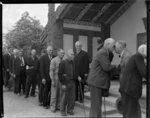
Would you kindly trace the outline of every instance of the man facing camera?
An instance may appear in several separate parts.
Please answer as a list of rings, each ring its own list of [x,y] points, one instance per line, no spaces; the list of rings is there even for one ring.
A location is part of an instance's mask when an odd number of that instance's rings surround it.
[[[57,56],[51,60],[50,69],[50,75],[52,83],[51,86],[51,105],[50,103],[51,107],[51,111],[53,112],[57,112],[55,111],[60,109],[60,89],[61,87],[60,82],[58,76],[59,65],[63,58],[65,53],[64,50],[60,49],[58,49],[57,52]]]
[[[110,86],[110,72],[115,69],[115,66],[111,65],[110,59],[109,56],[109,52],[113,52],[115,47],[115,40],[111,38],[109,38],[104,41],[104,45],[96,54],[93,60],[92,60],[90,72],[88,78],[88,84],[90,85],[91,91],[90,90],[91,98],[91,104],[90,113],[90,117],[102,117],[102,108],[101,110],[102,104],[102,95],[103,91],[108,89]]]
[[[139,46],[138,51],[137,53],[130,57],[130,58],[127,63],[125,68],[121,79],[120,80],[120,85],[119,92],[120,90],[123,106],[123,116],[126,118],[141,118],[141,114],[140,105],[138,100],[139,100],[142,94],[142,78],[145,77],[146,77],[146,66],[144,62],[145,57],[146,59],[147,52],[146,54],[147,47],[144,43],[143,45]]]
[[[82,49],[82,45],[78,40],[75,44],[76,52],[75,58],[74,58],[76,73],[77,74],[76,77],[77,75],[76,82],[76,100],[79,100],[79,102],[83,102],[84,100],[84,87],[87,77],[89,69],[89,60],[88,53],[83,50]],[[80,83],[81,85],[81,86],[79,85]],[[82,92],[81,90],[82,88]]]
[[[61,93],[62,91],[61,99],[60,108],[61,114],[62,116],[66,116],[67,115],[66,112],[70,115],[74,115],[74,112],[73,112],[75,104],[75,67],[73,59],[74,61],[74,53],[72,49],[69,49],[67,55],[67,59],[64,60],[60,63],[59,68],[58,74],[60,82],[62,86],[62,88]]]

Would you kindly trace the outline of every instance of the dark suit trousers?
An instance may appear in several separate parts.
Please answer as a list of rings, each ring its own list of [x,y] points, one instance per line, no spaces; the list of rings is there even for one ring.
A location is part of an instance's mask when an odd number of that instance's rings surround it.
[[[47,78],[46,83],[43,89],[43,95],[44,93],[43,98],[43,106],[50,106],[51,90],[51,81],[52,80],[48,79]]]
[[[133,97],[129,95],[125,94],[121,94],[123,102],[123,114],[124,118],[141,118],[141,112],[140,105],[138,101],[138,99],[136,99]]]
[[[25,90],[26,80],[26,72],[25,67],[21,67],[20,69],[20,73],[19,84],[19,93],[21,93],[21,89],[23,89],[23,93],[25,94]]]
[[[8,85],[8,83],[10,76],[9,72],[5,70],[5,73],[4,84],[6,88]]]
[[[102,105],[102,90],[99,88],[92,86],[90,86],[90,90],[92,90],[90,92],[91,96],[90,94],[91,98],[91,104],[90,113],[90,117],[94,118],[92,117],[98,117],[96,118],[101,117],[102,117],[102,107],[101,109]]]
[[[41,83],[40,85],[39,92],[39,97],[38,95],[39,99],[38,97],[39,103],[43,103],[44,99],[44,89],[45,85]]]
[[[32,89],[30,95],[35,95],[36,83],[36,74],[34,71],[32,74],[31,72],[28,76],[27,74],[26,83],[26,96],[28,96],[30,91],[31,86],[32,84]]]
[[[76,100],[83,101],[84,99],[84,85],[81,81],[80,84],[78,80],[76,80]],[[81,91],[82,88],[82,93]],[[81,86],[80,87],[80,85],[81,85]]]
[[[67,90],[65,91],[61,89],[61,95],[60,110],[62,112],[66,112],[66,109],[68,112],[72,112],[74,110],[75,102],[75,81],[73,80],[68,80],[67,84],[66,87],[67,85]],[[66,108],[67,106],[67,109]]]
[[[16,75],[16,77],[14,79],[14,92],[15,94],[19,93],[19,83],[20,75]]]

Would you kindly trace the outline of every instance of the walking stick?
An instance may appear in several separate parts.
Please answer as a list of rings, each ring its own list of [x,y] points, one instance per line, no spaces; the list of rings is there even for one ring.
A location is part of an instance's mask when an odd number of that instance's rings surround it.
[[[83,99],[84,99],[84,96],[83,98],[84,94],[82,90],[81,82],[79,80],[79,86],[82,98]],[[83,104],[84,112],[84,117],[86,117],[85,108],[84,104],[84,100],[83,100]]]
[[[105,95],[104,98],[104,110],[105,118],[106,118],[106,108],[105,99]]]

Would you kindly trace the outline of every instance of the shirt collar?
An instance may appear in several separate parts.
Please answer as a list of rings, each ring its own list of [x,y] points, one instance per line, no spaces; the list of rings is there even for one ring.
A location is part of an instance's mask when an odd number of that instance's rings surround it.
[[[122,57],[125,51],[125,48],[120,55]]]

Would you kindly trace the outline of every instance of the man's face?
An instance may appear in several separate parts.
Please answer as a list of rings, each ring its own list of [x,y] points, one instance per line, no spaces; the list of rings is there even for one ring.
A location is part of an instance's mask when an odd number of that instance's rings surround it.
[[[53,51],[53,48],[51,47],[50,46],[47,50],[47,54],[50,55],[52,55]]]
[[[76,51],[76,52],[80,52],[82,48],[82,46],[80,45],[75,45]]]
[[[68,55],[68,58],[71,60],[75,59],[74,58],[74,52],[70,52]]]
[[[58,54],[61,59],[63,59],[63,58],[65,54],[65,52],[64,51],[60,51]]]
[[[113,52],[115,49],[115,42],[113,42],[109,44],[109,51]]]
[[[32,50],[31,53],[31,54],[34,58],[36,55],[36,50]]]
[[[19,51],[19,56],[23,56],[23,52],[21,51]]]
[[[121,44],[117,43],[115,45],[115,51],[117,54],[121,54],[122,50],[122,48]]]

